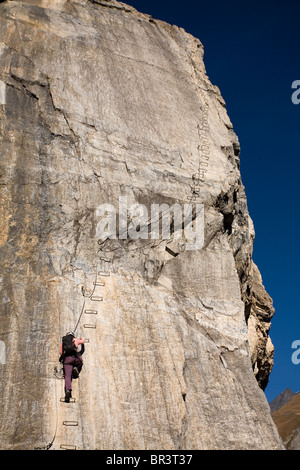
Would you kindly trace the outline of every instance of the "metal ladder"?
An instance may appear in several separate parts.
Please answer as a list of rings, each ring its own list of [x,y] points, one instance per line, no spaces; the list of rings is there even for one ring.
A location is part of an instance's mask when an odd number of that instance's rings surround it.
[[[83,320],[82,327],[87,330],[97,330],[97,315],[99,314],[99,310],[95,306],[95,302],[101,302],[105,299],[100,295],[105,285],[105,279],[111,276],[111,265],[112,259],[102,255],[100,257],[100,268],[97,267],[92,290],[89,292],[82,288],[82,294],[84,298],[81,312],[74,330],[74,334],[82,319]],[[76,415],[80,415],[79,408],[79,404],[75,398],[70,398],[70,403],[65,403],[64,397],[60,398],[59,403],[63,403],[61,412],[65,417],[61,423],[60,430],[61,436],[66,437],[63,442],[59,448],[63,450],[77,450],[80,448],[76,443],[76,437],[72,434],[80,429],[80,424],[79,419]],[[85,338],[85,344],[91,342],[93,338]],[[94,322],[86,323],[88,317],[88,319],[94,318]],[[75,381],[79,384],[79,378]],[[97,290],[100,290],[99,296]]]
[[[206,98],[202,96],[204,102],[203,109],[203,121],[201,127],[198,123],[197,129],[198,131],[199,141],[198,150],[199,160],[197,172],[192,175],[191,195],[187,198],[190,203],[195,202],[200,198],[201,184],[204,180],[207,169],[209,163],[210,149],[210,129],[208,121],[208,111],[209,107]]]

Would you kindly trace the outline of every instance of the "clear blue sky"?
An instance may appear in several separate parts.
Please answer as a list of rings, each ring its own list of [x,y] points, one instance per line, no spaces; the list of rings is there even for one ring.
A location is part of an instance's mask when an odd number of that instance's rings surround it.
[[[276,312],[273,318],[270,333],[275,349],[275,363],[265,392],[269,402],[288,386],[294,392],[300,391],[300,365],[293,364],[291,358],[294,351],[291,347],[294,340],[300,339],[300,323],[298,293],[299,271],[300,265],[299,232],[300,228],[299,191],[300,106],[292,103],[292,83],[300,78],[300,0],[216,0],[212,2],[195,0],[186,1],[172,0],[129,0],[126,2],[140,11],[181,27],[198,38],[203,43],[205,50],[204,60],[211,82],[219,87],[227,105],[227,110],[241,144],[241,167],[242,179],[245,186],[250,214],[254,222],[256,234],[253,257],[261,272],[266,289],[273,299]]]

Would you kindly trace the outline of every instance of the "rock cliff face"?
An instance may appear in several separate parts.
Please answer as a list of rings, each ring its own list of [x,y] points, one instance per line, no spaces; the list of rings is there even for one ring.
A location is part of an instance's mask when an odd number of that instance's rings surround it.
[[[263,287],[259,271],[252,261],[254,232],[239,171],[239,144],[218,88],[210,83],[204,68],[202,43],[180,28],[157,21],[118,1],[58,0],[18,0],[0,2],[0,56],[1,218],[1,284],[0,363],[1,375],[0,440],[2,449],[66,448],[89,449],[277,449],[283,448],[263,393],[272,365],[273,347],[268,335],[273,310],[272,302]],[[70,329],[87,339],[82,374],[73,384],[74,403],[61,403],[64,392],[60,372],[54,375],[61,337]],[[170,210],[170,231],[166,234],[149,223],[154,203]],[[192,216],[181,221],[176,216],[185,203]],[[196,244],[191,246],[192,234],[200,234]],[[167,221],[159,210],[158,220]]]

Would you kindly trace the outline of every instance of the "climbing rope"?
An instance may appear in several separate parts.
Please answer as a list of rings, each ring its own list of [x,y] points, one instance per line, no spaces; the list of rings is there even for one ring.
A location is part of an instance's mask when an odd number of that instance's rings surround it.
[[[86,299],[86,298],[90,298],[91,299],[95,291],[95,289],[97,285],[98,273],[97,268],[95,277],[94,286],[92,292],[87,294],[86,295],[85,290],[83,287],[82,292],[84,299],[81,311],[78,319],[74,329],[74,333],[76,333],[76,331],[80,322],[80,321],[85,309]]]
[[[55,382],[55,394],[56,412],[56,421],[54,434],[52,439],[49,444],[43,447],[35,447],[34,450],[49,450],[52,446],[56,438],[58,426],[58,407],[57,390],[56,379]],[[55,379],[59,377],[56,376],[57,371],[57,367],[54,368],[54,373],[53,375]]]
[[[75,334],[76,331],[78,326],[81,319],[82,315],[84,311],[85,305],[86,300],[84,299],[81,312],[79,316],[78,320],[75,327],[73,331],[74,331]]]

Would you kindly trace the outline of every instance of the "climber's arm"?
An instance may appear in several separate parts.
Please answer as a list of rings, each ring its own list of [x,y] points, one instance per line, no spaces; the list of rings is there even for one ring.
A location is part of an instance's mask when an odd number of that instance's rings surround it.
[[[79,356],[82,356],[83,352],[84,354],[85,348],[84,343],[81,343],[81,348],[79,352],[78,353]]]

